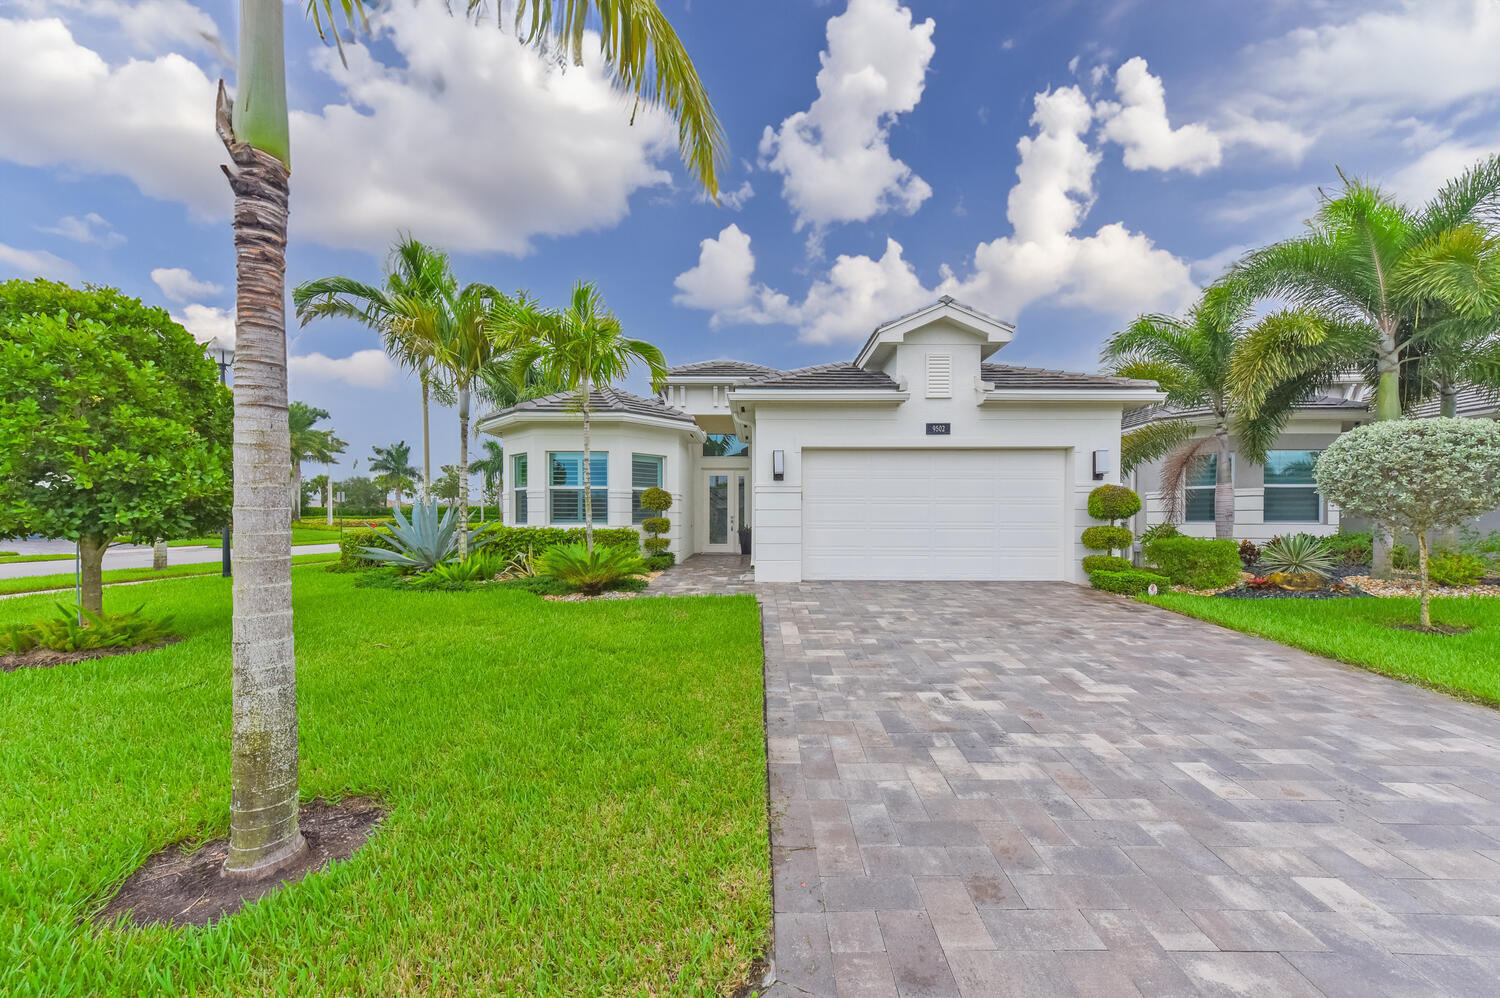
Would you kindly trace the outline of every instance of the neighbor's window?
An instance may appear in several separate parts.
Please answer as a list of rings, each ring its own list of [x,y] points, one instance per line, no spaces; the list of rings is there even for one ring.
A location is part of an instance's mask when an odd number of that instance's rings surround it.
[[[527,455],[523,453],[512,456],[513,468],[512,480],[513,486],[513,501],[514,505],[513,518],[515,525],[525,525],[528,521],[528,500]]]
[[[632,459],[632,523],[639,524],[649,517],[660,515],[645,509],[641,504],[641,498],[644,491],[649,488],[663,486],[664,457],[652,455],[633,454]]]
[[[735,457],[747,455],[748,445],[733,434],[716,433],[707,435],[702,445],[702,456],[707,457]]]
[[[1193,463],[1186,476],[1185,489],[1184,518],[1186,522],[1214,522],[1216,514],[1215,488],[1216,484],[1218,454],[1209,454],[1201,457]],[[1230,474],[1232,482],[1234,466],[1232,453],[1230,459]]]
[[[1312,450],[1270,450],[1267,454],[1264,470],[1264,521],[1269,522],[1317,522],[1321,520],[1322,504],[1313,479],[1313,467],[1320,451]]]
[[[584,507],[582,481],[583,456],[581,452],[549,452],[549,494],[550,520],[554,523],[582,523],[584,519]],[[607,478],[608,452],[590,452],[590,479],[593,523],[607,523]]]

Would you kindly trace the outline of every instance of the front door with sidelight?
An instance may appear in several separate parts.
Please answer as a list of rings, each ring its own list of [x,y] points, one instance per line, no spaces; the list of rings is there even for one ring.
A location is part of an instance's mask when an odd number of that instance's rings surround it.
[[[745,515],[745,473],[741,471],[706,471],[702,477],[702,493],[705,515],[700,518],[705,535],[700,538],[700,551],[716,553],[738,553],[740,549],[738,532]]]

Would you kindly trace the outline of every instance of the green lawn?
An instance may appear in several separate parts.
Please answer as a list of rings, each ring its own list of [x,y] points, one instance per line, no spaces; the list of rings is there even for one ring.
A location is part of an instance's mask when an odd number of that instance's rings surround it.
[[[127,930],[90,924],[89,917],[144,858],[171,841],[223,836],[228,824],[229,582],[216,577],[131,591],[152,613],[172,613],[188,640],[156,651],[0,677],[0,995],[267,994],[717,995],[731,992],[770,940],[770,895],[759,617],[751,597],[699,597],[560,604],[513,590],[425,593],[354,589],[352,577],[303,567],[294,573],[303,799],[362,793],[382,800],[392,811],[374,839],[347,862],[280,892],[211,928]],[[51,612],[48,598],[0,602],[0,626]]]
[[[212,561],[192,564],[170,565],[165,570],[156,570],[149,567],[105,570],[101,573],[105,584],[196,576],[221,575],[222,562]],[[70,571],[63,573],[0,579],[0,595],[72,588],[75,584],[75,572]],[[293,565],[326,563],[337,560],[339,555],[333,552],[292,555]]]
[[[1393,628],[1389,624],[1415,624],[1418,619],[1418,601],[1414,598],[1315,600],[1291,599],[1264,600],[1205,597],[1179,593],[1165,593],[1142,600],[1162,607],[1267,638],[1389,675],[1500,706],[1500,598],[1440,598],[1431,602],[1434,623],[1472,627],[1468,634],[1453,636],[1431,635]]]
[[[76,555],[72,553],[38,554],[23,555],[12,552],[0,553],[0,564],[27,563],[49,561],[73,561]]]

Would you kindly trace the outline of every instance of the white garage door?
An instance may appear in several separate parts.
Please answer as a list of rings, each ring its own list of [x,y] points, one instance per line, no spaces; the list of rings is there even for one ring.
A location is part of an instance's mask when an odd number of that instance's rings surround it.
[[[1055,450],[804,450],[802,456],[803,500],[803,579],[941,580],[1054,580],[1063,578],[1065,558],[1071,546],[1064,537],[1065,452]]]

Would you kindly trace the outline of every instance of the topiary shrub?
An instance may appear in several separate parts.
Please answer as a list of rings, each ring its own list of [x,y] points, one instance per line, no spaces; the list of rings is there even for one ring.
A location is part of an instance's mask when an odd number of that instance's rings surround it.
[[[1091,491],[1088,498],[1088,513],[1092,518],[1114,522],[1127,519],[1140,511],[1142,504],[1139,495],[1129,488],[1119,485],[1102,485]]]
[[[1421,580],[1420,621],[1423,628],[1431,628],[1429,581],[1429,531],[1455,527],[1468,518],[1500,507],[1500,424],[1486,419],[1440,417],[1415,420],[1386,420],[1362,426],[1340,436],[1321,453],[1313,470],[1319,493],[1345,511],[1369,517],[1393,534],[1412,533],[1417,539]]]
[[[648,557],[645,560],[645,564],[648,570],[658,572],[667,570],[675,565],[675,555],[669,552]]]
[[[1089,555],[1082,558],[1082,565],[1085,573],[1092,573],[1096,571],[1129,571],[1134,567],[1130,561],[1122,557],[1107,555]]]
[[[644,544],[647,555],[656,556],[665,553],[670,545],[669,539],[659,536],[668,532],[671,527],[670,519],[661,515],[672,506],[673,500],[670,493],[659,487],[652,487],[643,491],[640,502],[643,508],[658,515],[647,518],[641,523],[642,529],[649,535]]]
[[[1097,525],[1086,528],[1082,533],[1082,543],[1091,550],[1106,551],[1129,548],[1133,541],[1133,533],[1126,527]]]
[[[1237,543],[1229,539],[1213,540],[1180,536],[1157,539],[1149,543],[1144,550],[1145,557],[1157,570],[1171,579],[1173,584],[1195,589],[1212,589],[1227,586],[1239,580],[1242,569]]]
[[[1455,551],[1441,550],[1429,556],[1428,571],[1431,581],[1441,586],[1469,586],[1479,581],[1485,575],[1486,565],[1480,558],[1470,554]]]
[[[1137,570],[1097,571],[1090,573],[1090,582],[1094,588],[1114,593],[1133,596],[1148,593],[1150,585],[1156,585],[1160,591],[1171,586],[1171,580],[1164,576]]]
[[[648,537],[642,543],[642,545],[649,556],[656,556],[667,553],[670,543],[670,539],[663,537]]]

